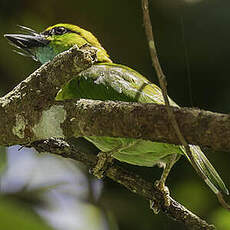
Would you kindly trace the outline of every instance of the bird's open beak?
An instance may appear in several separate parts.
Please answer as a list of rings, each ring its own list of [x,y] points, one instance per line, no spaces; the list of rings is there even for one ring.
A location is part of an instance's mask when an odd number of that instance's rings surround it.
[[[38,47],[42,47],[47,45],[50,41],[45,38],[45,36],[38,34],[29,35],[19,34],[5,34],[4,37],[8,39],[8,40],[19,48],[26,50]]]

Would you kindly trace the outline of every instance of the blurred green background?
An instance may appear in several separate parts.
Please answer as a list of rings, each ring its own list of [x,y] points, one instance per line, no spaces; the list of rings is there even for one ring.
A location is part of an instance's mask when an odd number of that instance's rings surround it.
[[[49,224],[52,228],[69,230],[76,229],[118,229],[122,230],[175,229],[184,229],[184,227],[163,215],[153,215],[146,201],[109,180],[105,179],[103,184],[88,175],[86,170],[71,161],[63,160],[50,155],[38,156],[30,150],[24,149],[17,151],[18,147],[12,147],[8,152],[5,165],[1,163],[2,174],[1,179],[1,187],[2,199],[7,202],[5,210],[9,207],[9,222],[1,213],[7,213],[0,210],[0,221],[3,217],[8,226],[0,229],[11,229],[13,211],[26,209],[24,215],[28,220],[28,209],[36,210],[37,217],[42,224],[36,227],[23,227],[23,219],[19,217],[17,225],[22,227],[17,229],[46,229],[43,225]],[[161,64],[167,77],[169,95],[181,106],[191,106],[218,112],[229,113],[230,107],[227,99],[230,95],[229,61],[230,57],[229,47],[230,33],[230,2],[226,0],[219,1],[215,0],[150,0],[150,10],[153,27]],[[47,26],[61,22],[76,24],[92,32],[98,38],[110,55],[114,62],[123,64],[135,69],[156,83],[156,77],[152,68],[145,36],[142,19],[141,0],[102,0],[98,1],[88,0],[83,1],[73,0],[58,1],[50,0],[31,1],[27,0],[0,0],[0,26],[1,30],[0,41],[1,54],[0,59],[0,95],[4,95],[41,65],[28,58],[20,56],[12,52],[12,48],[4,38],[2,34],[19,32],[17,25],[24,25],[38,31],[44,30]],[[219,205],[215,196],[196,174],[186,159],[181,159],[174,167],[167,181],[172,196],[192,211],[214,224],[221,230],[230,230],[230,214]],[[226,183],[230,188],[230,178],[229,167],[230,157],[228,153],[205,150],[206,154]],[[153,181],[160,177],[161,170],[156,168],[129,167],[141,174],[147,179]],[[4,162],[4,149],[2,149],[1,162]],[[7,203],[13,201],[13,205]]]

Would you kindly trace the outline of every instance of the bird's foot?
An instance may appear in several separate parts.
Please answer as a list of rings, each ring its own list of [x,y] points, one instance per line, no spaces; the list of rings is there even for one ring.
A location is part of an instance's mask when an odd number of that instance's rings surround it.
[[[105,175],[106,172],[111,165],[113,161],[113,159],[111,155],[107,153],[103,152],[99,152],[101,153],[98,153],[97,157],[97,161],[95,166],[91,169],[90,170],[91,173],[99,179],[102,179]]]
[[[164,205],[168,207],[170,206],[170,194],[169,190],[167,186],[165,186],[164,182],[160,181],[162,180],[157,180],[154,185],[155,187],[161,191],[164,197]]]
[[[158,180],[154,183],[154,187],[156,187],[163,195],[164,202],[164,206],[169,207],[170,205],[170,195],[169,190],[167,186],[165,186],[164,182],[160,181],[162,180]],[[153,210],[154,214],[158,214],[160,210],[159,203],[154,200],[150,200],[150,208]]]

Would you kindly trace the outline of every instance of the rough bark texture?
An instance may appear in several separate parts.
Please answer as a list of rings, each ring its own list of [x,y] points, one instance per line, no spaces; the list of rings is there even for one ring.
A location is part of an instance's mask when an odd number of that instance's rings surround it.
[[[165,107],[161,105],[118,102],[104,102],[88,100],[81,100],[74,102],[55,102],[54,98],[59,89],[69,80],[78,73],[92,65],[94,61],[94,55],[95,49],[88,47],[85,51],[74,48],[56,57],[53,61],[46,64],[37,70],[5,96],[0,99],[0,145],[6,146],[18,144],[26,144],[41,139],[41,135],[39,136],[35,134],[33,129],[41,120],[42,113],[55,105],[62,106],[66,115],[63,119],[61,127],[65,136],[70,137],[74,135],[85,135],[114,136],[139,138],[176,144],[180,144],[168,119],[168,115]],[[172,108],[180,129],[188,144],[196,144],[202,146],[209,147],[215,150],[230,150],[230,115],[214,113],[197,109],[181,108]],[[54,130],[58,127],[48,127]]]
[[[10,145],[27,143],[35,140],[35,136],[32,130],[33,126],[39,122],[42,111],[50,107],[54,102],[55,97],[59,89],[75,75],[93,64],[94,60],[95,49],[89,49],[83,51],[74,46],[73,48],[57,56],[53,61],[43,65],[26,79],[23,81],[4,97],[0,99],[0,145]]]
[[[152,104],[145,104],[118,102],[106,102],[87,100],[56,102],[54,99],[57,92],[66,82],[83,70],[91,66],[95,60],[95,50],[85,46],[84,51],[74,48],[58,56],[51,62],[44,65],[32,74],[7,95],[0,99],[0,145],[8,146],[18,144],[25,144],[51,137],[59,137],[68,138],[74,136],[88,136],[92,135],[107,136],[114,136],[140,138],[157,141],[180,144],[168,120],[168,115],[164,106]],[[196,109],[180,108],[172,108],[178,122],[181,131],[188,143],[211,147],[215,149],[230,150],[230,115],[213,113]],[[171,199],[171,206],[165,207],[160,192],[153,188],[151,183],[145,181],[140,177],[116,165],[115,165],[107,171],[106,175],[115,181],[123,185],[133,192],[138,194],[148,199],[154,197],[156,203],[162,211],[171,217],[183,223],[190,229],[214,229],[209,225],[186,209],[175,201]],[[85,164],[91,167],[95,164],[95,155],[87,155],[78,151],[70,145],[64,143],[63,146],[59,144],[50,145],[49,140],[43,143],[43,149],[50,152],[81,161]],[[58,115],[60,110],[62,114],[61,118]],[[43,129],[47,131],[43,133],[39,132]]]
[[[171,198],[170,197],[171,203],[169,207],[165,206],[163,194],[153,186],[153,184],[145,180],[138,175],[125,169],[122,165],[113,164],[106,172],[106,176],[118,183],[119,183],[126,187],[130,191],[139,195],[143,197],[147,200],[153,200],[159,209],[171,218],[185,225],[187,229],[198,230],[212,230],[216,228],[212,225],[210,225],[206,222],[188,210],[183,206],[176,201]],[[85,148],[83,147],[79,151],[79,142],[76,147],[76,140],[72,140],[67,142],[60,139],[51,138],[43,141],[36,142],[32,144],[34,148],[38,150],[39,152],[46,151],[79,161],[91,168],[96,164],[96,155],[92,153],[92,150],[81,151]]]
[[[38,70],[18,86],[10,93],[0,100],[0,145],[6,145],[23,144],[38,140],[32,130],[35,124],[40,121],[42,112],[46,110],[53,105],[62,105],[66,113],[66,117],[62,124],[63,132],[66,137],[70,137],[74,135],[85,136],[95,135],[99,136],[130,137],[176,144],[180,144],[171,125],[168,120],[168,116],[165,106],[153,104],[145,104],[118,102],[107,102],[88,100],[81,100],[74,102],[55,102],[54,98],[59,88],[65,81],[53,81],[51,71],[49,73],[49,63]],[[183,108],[178,108],[174,107],[172,108],[178,122],[181,131],[188,143],[212,148],[214,150],[221,150],[230,151],[230,115],[224,114],[214,113],[197,109]],[[15,135],[15,129],[16,123],[20,123],[16,131],[20,134]],[[46,74],[41,74],[44,70]],[[62,76],[56,76],[61,78]]]
[[[69,137],[74,133],[83,136],[88,136],[92,135],[101,136],[128,137],[138,138],[155,141],[168,142],[166,143],[180,144],[180,143],[176,136],[173,128],[168,120],[168,114],[164,105],[117,102],[106,102],[87,100],[80,100],[75,103],[71,102],[65,103],[65,107],[68,115],[71,119],[65,123],[65,135]],[[198,109],[182,108],[172,107],[174,113],[179,125],[180,129],[188,143],[202,146],[209,147],[215,150],[230,150],[230,115],[215,113]]]

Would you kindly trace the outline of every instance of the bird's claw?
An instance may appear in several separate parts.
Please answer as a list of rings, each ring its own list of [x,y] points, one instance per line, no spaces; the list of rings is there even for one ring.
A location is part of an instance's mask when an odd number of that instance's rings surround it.
[[[150,203],[150,210],[151,208],[155,215],[156,214],[157,215],[160,211],[160,210],[159,206],[155,200],[151,200],[149,201]]]

